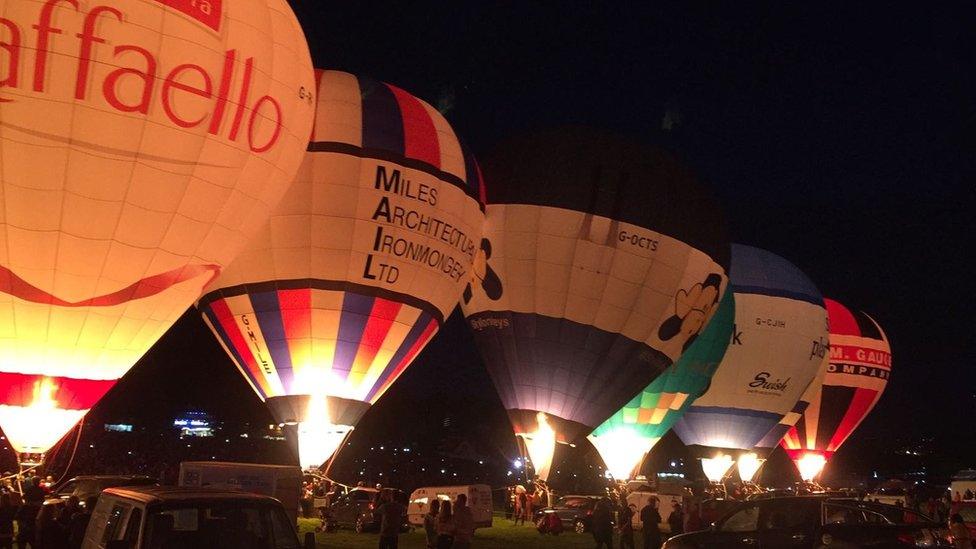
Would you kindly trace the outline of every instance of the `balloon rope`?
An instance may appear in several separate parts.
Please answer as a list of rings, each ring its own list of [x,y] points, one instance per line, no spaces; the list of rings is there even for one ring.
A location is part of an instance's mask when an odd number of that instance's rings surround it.
[[[59,479],[55,482],[54,486],[60,485],[69,472],[77,451],[80,441],[84,424],[84,418],[77,425],[77,433],[70,457],[64,471]]]

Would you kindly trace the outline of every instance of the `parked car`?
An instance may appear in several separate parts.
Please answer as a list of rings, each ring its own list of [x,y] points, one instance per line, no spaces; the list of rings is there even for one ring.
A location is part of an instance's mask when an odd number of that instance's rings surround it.
[[[583,533],[590,530],[592,519],[592,513],[596,503],[606,496],[590,495],[567,495],[559,498],[552,506],[537,509],[534,514],[534,522],[537,527],[545,521],[548,515],[555,514],[559,517],[564,527],[571,528],[578,533]]]
[[[274,498],[245,492],[207,488],[144,486],[105,489],[100,496],[85,533],[82,549],[139,549],[179,547],[185,549],[227,549],[247,547],[251,549],[314,549],[314,535],[306,536],[304,546],[299,542],[294,525],[290,523],[282,504]]]
[[[968,500],[967,501],[953,502],[950,507],[950,511],[961,515],[967,528],[968,528],[972,537],[976,538],[976,501]]]
[[[920,514],[881,504],[863,504],[853,500],[839,500],[816,496],[796,496],[744,502],[706,530],[673,537],[665,543],[664,549],[715,548],[728,549],[743,548],[758,549],[778,548],[815,549],[837,547],[951,547],[945,527]]]
[[[732,509],[741,504],[741,501],[729,499],[705,499],[700,505],[702,524],[707,525],[718,520],[724,516]]]
[[[354,528],[358,533],[379,531],[380,516],[373,512],[379,504],[381,490],[367,487],[359,487],[352,490],[340,497],[328,507],[323,510],[324,518],[327,530],[334,530],[341,527]],[[408,495],[402,491],[388,488],[386,490],[393,490],[395,499],[404,505],[403,525],[401,529],[405,531],[409,529],[406,510],[408,502]]]

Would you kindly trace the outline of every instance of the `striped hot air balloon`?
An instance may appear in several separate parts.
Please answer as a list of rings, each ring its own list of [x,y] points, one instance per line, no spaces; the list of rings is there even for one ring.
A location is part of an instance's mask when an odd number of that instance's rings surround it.
[[[196,2],[177,0],[101,0],[97,2],[0,0],[0,58],[0,408],[0,425],[13,448],[34,462],[63,436],[165,332],[201,294],[204,287],[236,255],[285,192],[300,163],[313,118],[313,75],[308,46],[297,20],[284,0],[248,0]]]
[[[470,277],[483,228],[482,183],[476,162],[465,152],[448,122],[431,106],[395,86],[337,71],[318,71],[318,100],[314,132],[297,180],[271,218],[236,262],[229,266],[198,305],[206,321],[260,398],[266,401],[278,422],[299,424],[299,449],[304,466],[317,466],[326,460],[365,412],[411,364],[456,305]]]
[[[875,320],[863,312],[851,310],[836,301],[825,299],[829,321],[830,359],[822,373],[822,385],[819,390],[812,391],[809,397],[810,403],[799,420],[780,442],[797,465],[804,480],[811,480],[820,474],[825,464],[860,424],[877,403],[887,385],[891,370],[891,351],[887,336]]]
[[[734,319],[734,298],[732,292],[726,291],[714,316],[701,334],[675,364],[670,367],[621,409],[595,429],[588,438],[600,454],[611,474],[619,480],[633,477],[644,457],[694,402],[709,386],[713,375],[725,353],[730,341]]]
[[[806,389],[815,378],[826,356],[827,342],[826,312],[821,295],[810,279],[790,262],[770,252],[753,247],[733,244],[730,286],[735,298],[735,321],[731,342],[707,392],[696,400],[674,427],[675,434],[701,459],[706,476],[715,482],[724,476],[735,457],[743,456],[740,474],[747,482],[755,474],[759,456],[750,454],[781,422],[795,421],[801,411],[796,405]]]
[[[727,283],[728,245],[721,209],[688,169],[663,150],[614,135],[584,128],[565,128],[516,139],[500,147],[485,165],[489,201],[485,237],[474,286],[461,305],[519,440],[541,479],[547,476],[556,442],[570,442],[592,431],[676,361],[692,343],[713,315]]]

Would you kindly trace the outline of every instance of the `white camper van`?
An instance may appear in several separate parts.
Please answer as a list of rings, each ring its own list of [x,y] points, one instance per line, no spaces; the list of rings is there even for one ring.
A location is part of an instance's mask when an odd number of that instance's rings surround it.
[[[467,505],[471,509],[476,527],[492,527],[492,503],[491,490],[488,485],[479,484],[477,485],[445,486],[437,487],[422,487],[412,492],[407,509],[409,523],[413,526],[423,526],[423,516],[428,510],[429,503],[434,499],[455,501],[458,495],[463,494],[467,496]]]
[[[180,466],[179,487],[207,487],[228,490],[236,490],[269,496],[278,499],[283,505],[293,525],[297,522],[303,476],[301,469],[296,466],[285,466],[261,464],[222,462],[182,462]]]

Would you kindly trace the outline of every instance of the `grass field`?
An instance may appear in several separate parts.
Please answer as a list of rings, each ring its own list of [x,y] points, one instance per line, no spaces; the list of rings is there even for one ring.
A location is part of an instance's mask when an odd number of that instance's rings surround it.
[[[540,535],[533,526],[513,526],[511,522],[503,518],[496,518],[493,527],[477,530],[473,545],[474,549],[544,548],[593,548],[594,539],[588,534],[578,534],[571,532],[564,532],[558,536]],[[358,534],[349,530],[341,530],[334,533],[316,533],[317,547],[323,549],[375,549],[378,544],[377,534]],[[426,549],[426,544],[423,532],[417,529],[400,537],[399,545],[400,549]],[[299,529],[302,537],[306,531],[312,531],[319,521],[299,519]],[[639,531],[635,536],[639,548],[641,541]]]

